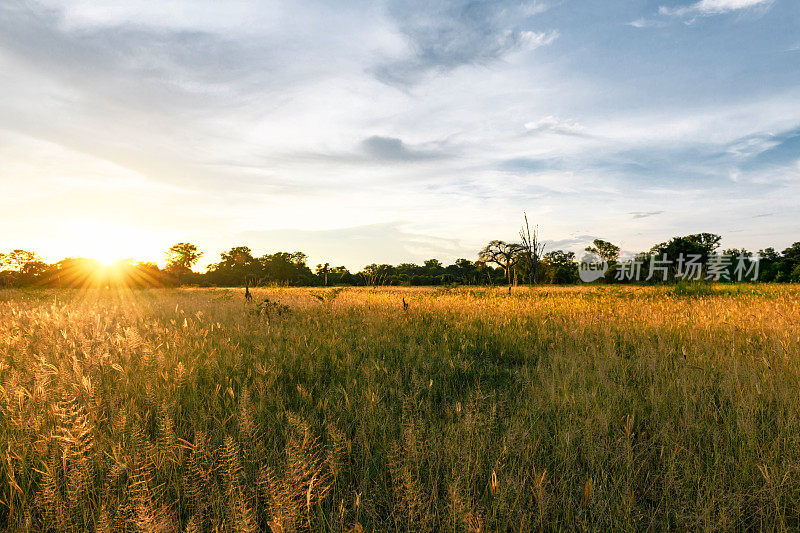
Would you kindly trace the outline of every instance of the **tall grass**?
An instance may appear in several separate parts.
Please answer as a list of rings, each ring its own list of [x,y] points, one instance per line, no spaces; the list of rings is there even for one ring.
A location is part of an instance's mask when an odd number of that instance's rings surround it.
[[[510,295],[489,289],[350,289],[329,294],[303,289],[254,289],[255,304],[246,304],[239,291],[213,290],[89,291],[0,291],[0,524],[11,530],[94,531],[425,531],[673,529],[798,529],[800,523],[800,290],[797,286],[745,288],[523,288]]]

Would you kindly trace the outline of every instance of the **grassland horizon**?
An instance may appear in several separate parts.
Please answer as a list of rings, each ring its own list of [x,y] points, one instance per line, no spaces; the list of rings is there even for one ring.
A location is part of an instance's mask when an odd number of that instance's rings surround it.
[[[11,531],[464,531],[730,529],[788,530],[800,528],[800,285],[718,284],[697,286],[594,286],[491,288],[252,288],[253,302],[246,302],[239,289],[0,289],[0,476],[0,525]]]

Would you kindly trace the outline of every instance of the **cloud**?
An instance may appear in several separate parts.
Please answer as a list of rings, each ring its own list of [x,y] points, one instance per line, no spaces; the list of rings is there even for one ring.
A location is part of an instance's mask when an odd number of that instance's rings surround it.
[[[563,168],[563,161],[559,158],[535,158],[520,157],[504,160],[497,164],[497,168],[505,171],[517,173],[530,173],[539,172],[547,170]]]
[[[800,126],[777,134],[769,134],[761,135],[756,141],[759,149],[749,154],[747,160],[740,166],[744,170],[755,170],[767,167],[780,169],[790,166],[796,166],[800,156]]]
[[[659,22],[653,20],[645,19],[643,17],[625,24],[637,28],[644,28],[658,26],[663,24]]]
[[[720,14],[757,7],[762,8],[768,8],[773,2],[773,0],[701,0],[696,3],[685,7],[672,8],[664,6],[659,7],[659,13],[663,15],[682,16],[689,14],[710,15]]]
[[[515,2],[480,2],[466,1],[438,3],[425,1],[409,2],[397,0],[390,5],[389,13],[408,46],[407,56],[379,63],[370,70],[378,80],[388,84],[405,88],[415,85],[430,73],[449,71],[464,65],[489,64],[514,51],[530,50],[551,44],[558,36],[558,31],[534,31],[520,26],[545,8],[535,2],[530,6]]]
[[[545,253],[558,250],[571,251],[576,252],[576,255],[580,256],[587,246],[591,246],[594,240],[600,238],[596,235],[588,234],[578,234],[565,239],[546,241]]]
[[[296,152],[285,156],[290,159],[312,163],[316,161],[327,164],[362,165],[393,163],[413,163],[430,161],[434,162],[450,158],[454,155],[446,141],[435,141],[411,145],[396,137],[374,135],[364,138],[354,149],[337,151],[314,151]],[[258,165],[264,165],[264,161],[254,163]]]
[[[658,215],[664,213],[663,209],[658,211],[638,212],[633,212],[629,213],[633,216],[634,219],[638,219],[645,218]]]
[[[264,231],[249,231],[240,233],[227,240],[234,243],[238,241],[252,247],[257,254],[270,253],[281,250],[289,251],[299,249],[309,254],[311,265],[325,261],[335,265],[344,264],[355,272],[370,263],[382,263],[395,264],[408,261],[421,262],[432,257],[436,257],[448,262],[460,257],[473,258],[478,251],[462,245],[458,239],[437,237],[409,230],[407,223],[398,221],[334,229],[312,230],[283,229]]]
[[[393,137],[371,136],[362,141],[362,148],[369,158],[381,161],[396,162],[409,162],[442,158],[446,155],[441,151],[410,148],[401,139]]]
[[[630,209],[664,209],[670,216],[653,219],[678,231],[736,217],[746,203],[750,213],[776,212],[768,231],[788,240],[797,230],[793,214],[800,194],[798,87],[795,54],[777,53],[793,45],[792,0],[776,1],[764,20],[749,24],[714,24],[700,32],[676,32],[668,40],[647,31],[619,28],[628,19],[632,27],[666,25],[737,6],[689,0],[659,2],[689,7],[684,20],[633,9],[628,1],[580,8],[581,17],[570,2],[555,2],[545,15],[543,4],[515,0],[363,3],[184,0],[132,3],[125,0],[1,0],[0,7],[0,167],[1,240],[47,233],[66,217],[98,212],[98,223],[148,224],[225,247],[242,231],[278,228],[323,229],[413,219],[415,226],[355,231],[339,255],[335,233],[318,236],[330,258],[398,261],[447,254],[453,245],[434,236],[469,239],[468,258],[489,238],[515,238],[518,212],[536,210],[549,238],[596,232],[613,239],[648,229],[646,223],[632,223]],[[371,248],[389,235],[399,251],[372,257]],[[608,40],[599,32],[621,30]]]
[[[765,185],[767,182],[780,183],[796,179],[798,167],[800,160],[800,125],[778,132],[758,132],[738,138],[720,146],[709,146],[709,153],[716,151],[715,158],[719,165],[729,169],[729,176],[732,181],[737,182],[758,181]]]
[[[736,159],[747,160],[755,156],[780,144],[780,141],[775,139],[775,135],[760,133],[758,134],[750,135],[736,140],[727,146],[726,151]]]
[[[774,0],[701,0],[692,7],[700,12],[710,14],[721,13],[754,7],[758,6],[763,7],[770,5]]]
[[[210,32],[194,30],[177,30],[128,24],[116,26],[94,26],[74,28],[63,23],[63,15],[55,10],[16,0],[0,5],[0,48],[27,66],[82,91],[90,92],[94,100],[100,98],[103,104],[124,101],[129,106],[151,107],[161,102],[164,109],[179,105],[182,110],[197,103],[199,93],[204,98],[212,97],[219,82],[246,79],[254,66],[270,68],[272,60],[255,47]]]
[[[529,134],[544,134],[548,133],[572,136],[586,136],[584,129],[580,124],[566,120],[562,120],[554,116],[548,116],[537,121],[527,122],[524,126]]]

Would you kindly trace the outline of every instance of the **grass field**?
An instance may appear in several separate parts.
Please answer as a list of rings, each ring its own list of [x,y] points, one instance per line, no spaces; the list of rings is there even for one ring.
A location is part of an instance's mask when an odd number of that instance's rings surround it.
[[[254,303],[246,304],[241,290],[59,291],[0,291],[0,524],[11,530],[100,531],[474,531],[696,529],[798,529],[800,514],[800,286],[635,287],[517,288],[514,293],[488,289],[254,289]]]

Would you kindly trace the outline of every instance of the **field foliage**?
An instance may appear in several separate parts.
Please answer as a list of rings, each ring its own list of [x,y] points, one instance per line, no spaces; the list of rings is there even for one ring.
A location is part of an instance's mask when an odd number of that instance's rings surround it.
[[[733,286],[518,288],[512,293],[489,289],[254,289],[254,302],[246,303],[241,290],[0,290],[0,525],[12,530],[89,531],[484,531],[664,529],[798,529],[800,516],[800,294],[799,286]]]

